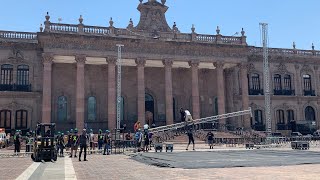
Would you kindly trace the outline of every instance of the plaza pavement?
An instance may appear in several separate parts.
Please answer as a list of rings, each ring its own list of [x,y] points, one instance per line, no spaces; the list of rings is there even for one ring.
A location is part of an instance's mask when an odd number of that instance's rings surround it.
[[[125,155],[112,155],[108,156],[98,155],[88,155],[87,162],[82,161],[80,162],[75,158],[59,158],[56,163],[47,162],[45,163],[35,163],[31,161],[30,157],[19,157],[0,158],[0,179],[30,179],[34,180],[39,179],[78,179],[82,180],[93,179],[110,179],[137,180],[150,179],[155,180],[180,179],[184,180],[191,179],[248,179],[301,179],[320,179],[320,164],[312,164],[283,166],[255,167],[214,168],[185,169],[181,168],[162,168],[138,162],[130,157],[131,153],[127,151]],[[243,147],[233,147],[217,146],[212,150],[208,150],[207,146],[198,144],[196,147],[196,152],[207,151],[219,152],[223,151],[248,153],[249,157],[252,150],[245,150]],[[175,145],[174,153],[179,154],[185,151],[185,145]],[[290,151],[288,147],[274,148],[275,151]],[[314,147],[309,151],[313,153],[320,152],[319,148]],[[254,151],[269,151],[269,149],[263,150],[253,150]],[[199,163],[196,158],[193,163]],[[0,150],[0,154],[6,152]],[[319,156],[314,157],[319,159]]]

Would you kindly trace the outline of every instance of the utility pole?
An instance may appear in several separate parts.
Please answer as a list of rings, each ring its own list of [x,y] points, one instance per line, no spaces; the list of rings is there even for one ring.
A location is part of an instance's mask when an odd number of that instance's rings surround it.
[[[115,45],[118,47],[118,51],[117,66],[117,71],[118,69],[117,74],[117,129],[120,129],[121,117],[120,118],[121,114],[121,61],[122,47],[124,47],[124,45],[119,44]]]
[[[265,104],[265,108],[266,126],[266,130],[269,138],[271,135],[271,113],[271,109],[270,90],[270,75],[268,57],[268,24],[266,23],[260,23],[260,25],[262,28],[262,34],[263,54],[263,63],[264,81],[264,88]]]

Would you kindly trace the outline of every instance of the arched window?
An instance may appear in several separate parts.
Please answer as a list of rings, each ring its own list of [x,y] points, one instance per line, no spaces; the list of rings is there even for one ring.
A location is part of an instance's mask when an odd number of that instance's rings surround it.
[[[17,110],[16,113],[16,118],[15,116],[16,121],[15,128],[18,129],[26,129],[27,127],[28,115],[28,111],[24,110]]]
[[[284,110],[278,110],[276,111],[276,115],[277,123],[280,124],[285,124]]]
[[[27,65],[19,65],[17,68],[17,85],[29,85],[29,66]]]
[[[254,124],[263,124],[263,121],[262,110],[255,110],[254,113],[255,117],[254,115],[255,120]]]
[[[255,73],[251,74],[250,73],[250,78],[248,74],[248,76],[249,84],[248,82],[249,90],[249,95],[263,95],[263,90],[261,89],[260,82],[260,78],[259,74]],[[251,78],[251,82],[250,80]]]
[[[305,109],[305,120],[308,121],[315,121],[316,120],[315,117],[315,111],[313,107],[309,106],[308,105]]]
[[[11,129],[11,111],[9,110],[1,110],[0,113],[0,128]]]
[[[5,65],[1,65],[1,84],[4,85],[11,85],[13,80],[13,65],[7,64],[3,64]]]
[[[289,75],[284,75],[284,90],[292,90],[291,76]]]
[[[58,119],[57,117],[58,121],[67,121],[67,98],[65,96],[61,96],[59,97],[58,98],[58,106],[57,110],[58,109],[57,113],[58,117]]]
[[[288,122],[296,120],[294,118],[294,110],[287,110],[287,118]]]
[[[260,90],[260,79],[259,74],[254,73],[254,75],[253,73],[251,77],[252,81],[252,89],[255,90]]]
[[[88,98],[87,110],[88,116],[88,121],[95,121],[96,119],[96,98],[92,96]]]
[[[304,95],[307,96],[314,96],[315,94],[314,90],[312,89],[312,85],[311,76],[308,74],[304,74],[303,77],[303,81],[304,85],[303,83],[304,91]]]
[[[281,91],[282,89],[281,79],[281,75],[279,74],[275,74],[274,77],[274,90],[277,91]]]
[[[147,115],[146,120],[146,122],[148,122],[150,126],[154,121],[154,99],[150,94],[146,93],[145,96],[145,107],[146,117]],[[156,124],[158,125],[157,122]]]

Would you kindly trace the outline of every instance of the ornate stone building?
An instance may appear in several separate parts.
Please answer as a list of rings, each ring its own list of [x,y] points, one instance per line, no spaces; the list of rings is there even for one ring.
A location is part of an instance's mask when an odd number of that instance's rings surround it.
[[[250,105],[253,110],[253,117],[230,118],[219,123],[231,129],[242,127],[248,129],[265,130],[262,60],[262,48],[247,45],[243,28],[240,36],[223,36],[218,26],[215,35],[198,34],[193,25],[189,34],[180,32],[176,23],[170,28],[164,15],[168,9],[164,0],[160,2],[153,0],[146,2],[140,1],[138,8],[141,14],[139,23],[135,26],[131,19],[127,28],[115,28],[111,17],[108,27],[88,26],[80,15],[79,24],[64,24],[50,22],[50,15],[46,15],[44,25],[38,33],[4,31],[0,31],[0,66],[1,70],[0,93],[0,128],[13,129],[33,129],[37,122],[56,122],[58,130],[65,130],[76,127],[81,128],[85,126],[95,129],[114,129],[116,125],[116,74],[117,44],[123,44],[121,121],[131,127],[136,120],[154,122],[157,126],[180,121],[179,107],[190,109],[194,118],[204,117],[247,109]],[[294,121],[306,128],[315,128],[319,126],[318,116],[320,99],[319,68],[320,52],[313,50],[292,49],[269,49],[272,86],[272,131],[289,132],[291,128],[290,123]]]

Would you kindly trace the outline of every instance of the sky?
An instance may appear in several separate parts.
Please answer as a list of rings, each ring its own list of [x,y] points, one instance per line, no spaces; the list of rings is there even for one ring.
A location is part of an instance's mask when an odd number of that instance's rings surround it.
[[[320,48],[320,9],[320,0],[167,0],[166,4],[169,8],[166,14],[167,22],[171,28],[175,21],[180,31],[186,33],[190,33],[192,24],[196,26],[196,32],[200,34],[216,34],[216,27],[219,26],[222,35],[233,35],[237,32],[240,32],[242,27],[246,32],[248,44],[254,46],[261,46],[261,36],[259,22],[269,23],[269,46],[276,48],[292,48],[292,42],[295,41],[297,49],[310,49],[313,42],[316,50]],[[134,20],[134,25],[137,25],[140,15],[137,9],[140,0],[1,0],[2,6],[0,13],[0,30],[14,31],[35,32],[39,31],[40,24],[44,22],[46,12],[49,12],[51,17],[50,22],[58,22],[59,17],[62,19],[61,23],[78,24],[78,19],[81,14],[84,19],[83,23],[86,25],[109,26],[109,18],[113,17],[115,27],[122,28],[127,27],[130,18]]]

